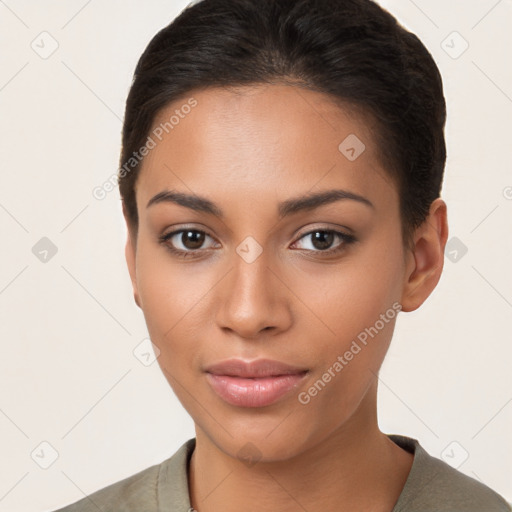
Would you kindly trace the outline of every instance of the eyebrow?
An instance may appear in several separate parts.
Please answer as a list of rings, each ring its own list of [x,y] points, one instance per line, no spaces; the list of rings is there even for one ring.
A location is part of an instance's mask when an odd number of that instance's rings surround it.
[[[303,211],[311,210],[341,200],[353,200],[372,208],[375,208],[372,202],[366,198],[352,192],[340,189],[336,189],[312,193],[289,199],[283,202],[279,203],[278,208],[279,217],[282,218]],[[220,218],[225,218],[222,210],[212,201],[202,196],[175,191],[164,190],[150,199],[146,207],[147,208],[155,204],[170,202],[193,210],[211,214]]]

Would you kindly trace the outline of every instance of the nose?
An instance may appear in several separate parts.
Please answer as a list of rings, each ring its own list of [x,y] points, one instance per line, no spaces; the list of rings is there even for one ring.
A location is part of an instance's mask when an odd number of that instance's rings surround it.
[[[243,338],[252,339],[260,337],[266,333],[276,334],[289,328],[292,322],[292,316],[290,306],[290,294],[281,277],[278,277],[276,268],[264,252],[253,262],[249,263],[235,254],[233,260],[233,267],[223,281],[223,285],[219,291],[216,321],[218,326],[223,330],[232,332]]]

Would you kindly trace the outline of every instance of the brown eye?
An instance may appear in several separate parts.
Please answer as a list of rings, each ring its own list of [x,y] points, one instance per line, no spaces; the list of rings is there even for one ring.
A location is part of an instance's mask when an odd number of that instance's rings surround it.
[[[159,238],[159,242],[163,244],[174,254],[185,257],[196,256],[208,249],[214,248],[215,242],[213,238],[203,231],[194,229],[180,229],[164,235]],[[207,238],[211,240],[210,245],[203,248],[207,240]]]
[[[334,234],[332,232],[322,231],[315,231],[317,232],[311,233],[312,237],[311,242],[312,240],[312,245],[316,248],[320,250],[324,250],[329,249],[333,242],[335,238]]]
[[[205,232],[194,231],[192,230],[182,231],[180,242],[187,248],[192,250],[200,248],[204,242],[205,236]]]
[[[339,231],[326,229],[316,229],[305,234],[293,245],[299,243],[303,246],[298,249],[303,249],[311,252],[315,252],[323,254],[330,254],[338,251],[342,251],[346,246],[356,241],[354,236]]]

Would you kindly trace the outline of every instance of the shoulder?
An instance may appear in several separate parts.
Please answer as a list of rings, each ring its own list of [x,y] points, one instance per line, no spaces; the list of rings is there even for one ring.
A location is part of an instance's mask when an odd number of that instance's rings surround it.
[[[96,491],[74,503],[57,510],[56,512],[96,512],[103,509],[104,505],[109,505],[109,510],[124,511],[133,510],[137,507],[150,511],[155,510],[156,496],[156,489],[160,468],[165,462],[148,468],[136,474]]]
[[[475,479],[464,474],[438,458],[432,456],[414,439],[397,435],[388,435],[394,442],[408,451],[414,453],[413,465],[401,495],[392,512],[430,512],[434,510],[438,512],[511,512],[512,508],[503,497],[487,486]]]
[[[183,480],[187,475],[186,470],[187,458],[194,446],[195,439],[191,439],[182,445],[177,452],[167,459],[158,464],[154,465],[124,479],[109,485],[90,494],[76,502],[54,511],[55,512],[98,512],[98,510],[114,510],[118,512],[138,512],[142,510],[146,512],[160,512],[160,505],[162,501],[168,504],[170,499],[178,501],[183,498]]]

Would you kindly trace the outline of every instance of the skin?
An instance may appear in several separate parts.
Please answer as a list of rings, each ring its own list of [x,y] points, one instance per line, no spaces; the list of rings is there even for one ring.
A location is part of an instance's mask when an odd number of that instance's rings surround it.
[[[196,424],[196,446],[189,469],[190,504],[199,512],[222,511],[362,510],[391,511],[407,479],[414,457],[394,443],[377,428],[377,375],[390,343],[396,319],[390,320],[346,366],[305,406],[298,401],[298,393],[309,389],[348,349],[358,334],[374,324],[397,301],[405,312],[415,310],[427,299],[441,276],[448,231],[446,205],[439,197],[432,203],[427,220],[415,231],[412,251],[406,250],[402,241],[397,187],[380,162],[369,118],[335,106],[328,96],[288,85],[260,85],[236,89],[210,88],[191,94],[199,103],[147,156],[137,182],[138,231],[128,222],[126,257],[136,302],[144,313],[151,339],[160,350],[159,365],[175,393]],[[249,360],[261,358],[274,359],[310,370],[301,386],[271,406],[245,409],[227,404],[210,388],[203,370],[208,365],[233,357]],[[374,207],[347,198],[279,219],[277,204],[298,195],[342,188],[369,199]],[[161,202],[145,208],[151,198],[166,189],[206,196],[225,213],[222,219],[169,202]],[[159,236],[180,229],[205,230],[208,235],[193,257],[180,259],[158,240]],[[346,232],[349,227],[357,241],[349,245],[335,237],[329,247],[342,247],[338,253],[326,257],[307,232],[332,229]],[[349,134],[356,134],[367,148],[355,161],[349,161],[337,148]],[[262,249],[260,257],[248,264],[235,250],[248,235],[254,238]],[[248,466],[237,452],[249,442],[259,461]],[[155,121],[156,127],[186,101],[167,106]],[[172,238],[177,249],[192,251],[195,246],[178,236]]]

